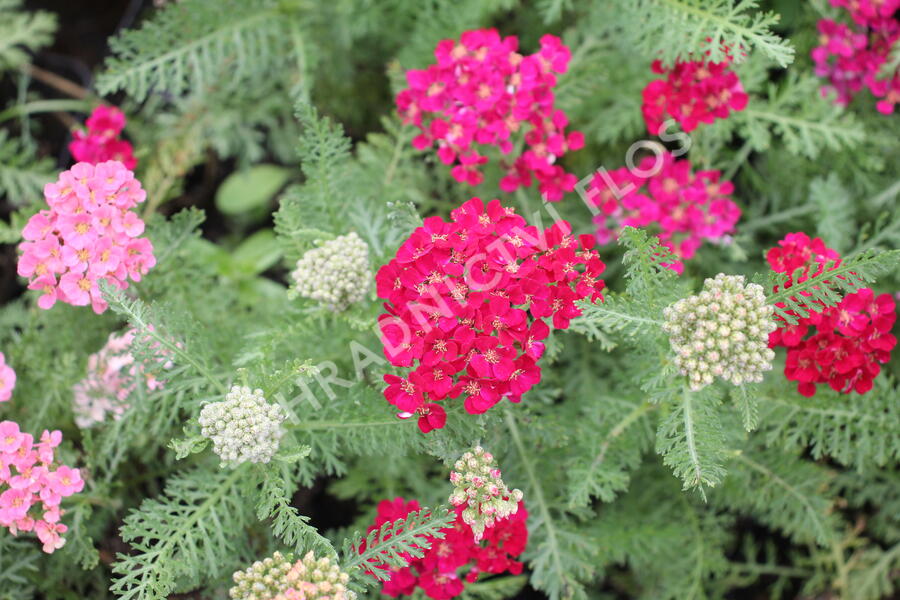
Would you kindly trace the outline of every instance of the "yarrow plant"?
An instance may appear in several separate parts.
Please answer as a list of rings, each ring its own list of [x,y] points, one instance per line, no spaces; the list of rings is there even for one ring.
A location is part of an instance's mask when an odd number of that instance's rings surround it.
[[[411,70],[405,73],[409,87],[400,92],[396,99],[397,108],[404,121],[415,125],[422,132],[412,141],[415,148],[422,149],[437,145],[440,161],[453,166],[451,173],[456,180],[477,186],[484,178],[478,168],[489,160],[477,148],[489,145],[497,146],[504,155],[518,149],[517,137],[522,136],[526,149],[515,157],[500,182],[501,189],[508,192],[537,183],[541,194],[551,201],[557,201],[574,188],[577,178],[556,163],[567,151],[580,149],[584,144],[584,136],[578,131],[565,132],[569,121],[563,111],[555,107],[553,89],[557,81],[556,75],[567,71],[571,53],[558,37],[550,35],[541,36],[539,52],[525,56],[518,52],[518,39],[514,36],[502,38],[495,29],[465,31],[458,40],[442,40],[435,49],[436,63],[423,70]]]
[[[825,306],[813,299],[805,306],[810,313],[805,317],[796,314],[797,324],[786,324],[771,333],[769,343],[771,347],[786,347],[787,353],[784,374],[789,380],[797,382],[798,391],[805,396],[814,396],[818,384],[827,384],[836,391],[847,394],[854,391],[861,395],[871,390],[874,378],[880,374],[882,364],[889,362],[891,352],[897,343],[896,337],[890,333],[896,320],[896,304],[890,294],[875,295],[872,289],[865,287],[845,296],[836,306]],[[803,232],[789,233],[777,246],[768,251],[767,258],[773,271],[792,275],[785,286],[789,288],[795,279],[800,284],[810,277],[840,265],[840,256],[835,250],[828,248],[820,238],[811,238]]]
[[[75,129],[73,133],[73,139],[69,145],[69,150],[76,161],[97,164],[112,160],[120,162],[128,169],[134,169],[138,161],[134,158],[132,145],[119,137],[127,123],[124,113],[117,107],[99,104],[85,122],[87,130]]]
[[[674,118],[685,132],[693,131],[701,123],[711,124],[717,119],[727,118],[730,113],[745,110],[749,98],[736,74],[731,68],[731,57],[721,62],[714,62],[706,60],[678,61],[671,67],[666,67],[658,59],[651,64],[652,71],[666,77],[651,81],[643,90],[642,114],[649,134],[658,135],[663,132],[665,120],[669,117]]]
[[[159,378],[161,372],[172,367],[171,353],[154,341],[151,345],[158,354],[155,364],[141,364],[136,362],[131,350],[136,334],[134,328],[119,334],[112,332],[103,348],[88,357],[86,377],[73,386],[73,408],[76,424],[82,428],[88,428],[104,421],[109,415],[118,420],[129,407],[129,398],[138,385],[144,385],[148,391],[163,389],[165,381]]]
[[[730,181],[721,181],[721,171],[713,170],[693,171],[689,160],[676,158],[667,151],[660,156],[649,156],[643,159],[635,169],[622,168],[595,174],[586,190],[586,196],[601,210],[595,217],[598,238],[601,244],[616,239],[623,226],[644,227],[658,233],[660,241],[682,260],[691,259],[704,241],[723,244],[728,242],[742,213],[731,197],[734,187]],[[679,260],[669,266],[681,273],[684,267],[683,262]]]
[[[717,377],[736,385],[762,381],[764,372],[772,369],[773,351],[767,347],[768,335],[776,328],[772,307],[767,304],[762,285],[746,284],[743,276],[720,275],[706,279],[701,294],[682,299],[665,309],[664,314],[666,320],[663,328],[668,334],[677,365],[681,373],[688,376],[690,388],[697,391],[710,384]]]
[[[308,251],[297,261],[295,270],[291,274],[295,284],[295,293],[322,303],[334,312],[340,312],[363,299],[371,286],[371,272],[369,266],[368,245],[354,232],[347,234],[325,242],[316,248]]]
[[[456,462],[450,476],[450,481],[455,486],[449,500],[452,505],[463,508],[461,515],[464,522],[472,528],[475,541],[480,541],[486,528],[493,526],[496,521],[507,518],[518,510],[523,494],[519,489],[509,490],[501,477],[501,473],[492,454],[486,451],[480,446],[476,446],[472,451],[464,453]]]
[[[520,501],[517,510],[508,517],[497,520],[485,529],[481,540],[476,542],[473,530],[462,520],[463,507],[457,507],[454,526],[441,530],[441,537],[429,540],[428,547],[420,558],[408,557],[408,566],[390,569],[379,577],[385,579],[380,592],[390,597],[410,596],[420,587],[425,595],[434,600],[448,600],[459,595],[464,591],[466,582],[476,583],[482,574],[521,573],[524,564],[514,559],[523,553],[528,543],[528,532],[526,523],[528,512]],[[400,496],[391,500],[383,500],[378,504],[376,520],[369,528],[370,532],[376,530],[386,523],[396,521],[421,508],[416,500],[407,501]],[[373,569],[386,567],[373,565]]]
[[[50,208],[33,215],[21,233],[24,240],[19,247],[18,275],[29,279],[29,289],[42,291],[37,306],[49,310],[58,300],[77,306],[90,305],[97,314],[106,311],[107,305],[100,291],[99,282],[105,281],[121,289],[128,288],[128,279],[138,281],[156,264],[152,243],[141,235],[145,227],[143,220],[131,209],[145,200],[146,194],[132,172],[119,162],[109,161],[94,165],[82,161],[61,174],[57,182],[44,186],[44,196]]]
[[[900,37],[900,21],[893,15],[900,7],[900,0],[831,0],[832,6],[845,8],[848,12],[854,24],[839,23],[830,19],[819,20],[818,27],[820,44],[811,51],[817,75],[828,79],[829,83],[822,88],[822,95],[834,94],[836,103],[845,105],[859,92],[866,87],[877,100],[876,109],[883,114],[892,114],[895,106],[900,100],[900,63],[893,59],[891,53]]]
[[[398,248],[397,255],[375,275],[379,297],[384,298],[387,312],[378,318],[386,358],[395,366],[414,368],[405,378],[386,373],[385,399],[400,410],[402,419],[419,414],[419,428],[426,433],[445,426],[445,408],[435,403],[465,394],[464,408],[470,414],[484,413],[504,398],[516,402],[541,379],[539,363],[550,328],[545,319],[551,319],[554,329],[567,329],[571,319],[581,314],[576,300],[601,301],[604,283],[599,277],[605,267],[594,250],[591,236],[572,237],[570,226],[562,220],[543,231],[527,225],[524,219],[495,199],[486,204],[476,197],[451,212],[451,222],[431,216]]]
[[[235,465],[246,462],[261,463],[268,463],[278,450],[280,440],[284,432],[281,425],[286,417],[279,405],[267,403],[261,389],[252,390],[248,387],[234,385],[223,400],[205,405],[200,413],[199,420],[202,435],[213,442],[215,452],[225,464]]]
[[[256,562],[246,570],[235,572],[233,578],[235,584],[229,591],[230,598],[237,600],[355,600],[358,595],[347,587],[349,576],[327,557],[318,558],[311,551],[295,561],[291,555],[286,556],[277,551],[271,557]]]

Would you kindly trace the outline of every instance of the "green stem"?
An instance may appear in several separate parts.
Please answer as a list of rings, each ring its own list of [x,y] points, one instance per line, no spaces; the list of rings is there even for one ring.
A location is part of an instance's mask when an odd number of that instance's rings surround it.
[[[815,204],[810,203],[795,207],[776,213],[747,221],[739,226],[741,233],[745,233],[770,226],[770,225],[784,221],[788,221],[796,217],[810,213],[818,209]]]
[[[348,428],[358,428],[388,426],[401,425],[407,422],[399,419],[390,421],[360,422],[315,421],[284,425],[285,430],[320,430]]]
[[[538,480],[531,460],[523,442],[513,413],[506,407],[504,410],[506,422],[512,438],[524,466],[530,485],[533,497],[538,506],[540,514],[547,531],[547,535],[553,561],[554,568],[559,575],[561,580],[565,579],[563,566],[561,562],[556,532],[546,499],[543,494],[543,490]]]
[[[49,100],[40,100],[13,106],[1,112],[0,113],[0,123],[12,118],[30,114],[47,112],[68,111],[83,112],[92,104],[86,100],[66,99],[51,99]]]

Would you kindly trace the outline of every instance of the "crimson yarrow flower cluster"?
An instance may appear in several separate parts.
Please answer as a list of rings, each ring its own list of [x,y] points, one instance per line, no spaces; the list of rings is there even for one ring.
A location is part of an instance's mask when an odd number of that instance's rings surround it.
[[[606,243],[617,238],[622,229],[627,226],[652,229],[659,237],[661,242],[681,259],[691,259],[704,240],[715,243],[727,243],[742,212],[730,197],[734,189],[731,181],[720,181],[721,172],[716,170],[692,172],[691,162],[686,159],[678,160],[670,153],[644,158],[635,169],[622,168],[611,171],[604,170],[595,174],[586,190],[587,198],[601,210],[593,219],[598,226],[597,235],[600,243]],[[682,273],[683,263],[679,261],[669,266]]]
[[[497,146],[504,155],[513,152],[515,135],[523,134],[526,149],[513,160],[499,186],[507,192],[531,185],[536,179],[540,192],[550,201],[560,200],[565,192],[572,191],[578,179],[556,163],[567,151],[580,149],[584,144],[583,134],[573,131],[566,134],[568,119],[563,111],[555,108],[553,89],[557,82],[556,74],[566,72],[571,53],[558,37],[547,34],[540,39],[540,51],[526,57],[517,52],[519,40],[514,36],[502,38],[495,29],[464,31],[459,41],[448,39],[441,41],[435,49],[436,63],[423,70],[409,70],[406,75],[409,87],[400,92],[396,98],[397,108],[404,121],[418,127],[422,133],[412,140],[415,148],[422,149],[437,145],[440,161],[453,166],[451,173],[458,181],[476,185],[484,178],[478,168],[489,160],[477,150],[481,146]]]
[[[723,62],[700,61],[678,61],[671,67],[666,67],[658,60],[652,63],[652,71],[666,77],[651,81],[644,89],[642,111],[648,131],[653,135],[660,135],[667,117],[674,118],[685,132],[693,131],[700,123],[712,124],[716,118],[725,119],[733,111],[741,111],[747,106],[748,98],[736,74],[730,68],[731,58],[727,57]]]
[[[126,119],[124,113],[116,107],[104,105],[98,105],[85,123],[87,131],[77,129],[73,131],[73,139],[69,145],[69,150],[76,161],[96,164],[111,160],[120,161],[127,169],[134,169],[137,163],[133,155],[133,149],[130,143],[119,137],[126,124]]]
[[[665,322],[663,328],[669,335],[672,348],[675,353],[675,362],[682,374],[688,376],[690,388],[695,391],[711,384],[716,376],[735,385],[762,381],[764,372],[771,369],[774,352],[767,347],[768,336],[777,326],[772,318],[773,308],[767,304],[762,285],[746,284],[743,276],[719,274],[713,278],[707,278],[700,293],[680,300],[664,310]]]
[[[428,548],[419,559],[405,554],[408,565],[402,568],[391,568],[389,577],[383,584],[381,592],[389,597],[410,596],[420,587],[426,595],[434,600],[448,600],[463,593],[466,582],[475,583],[481,574],[497,574],[507,572],[518,574],[522,572],[523,564],[515,560],[525,549],[528,539],[526,522],[528,513],[521,501],[517,511],[508,517],[498,520],[484,531],[484,535],[480,542],[475,542],[473,531],[462,519],[463,507],[456,508],[457,519],[452,526],[442,530],[442,539],[430,538]],[[416,500],[407,501],[399,497],[391,501],[385,500],[379,503],[375,522],[366,532],[371,532],[378,529],[384,524],[406,517],[409,513],[421,509]],[[383,565],[373,564],[373,569],[388,569]]]
[[[4,354],[0,352],[0,402],[5,402],[10,400],[16,381],[16,373],[6,362]]]
[[[873,387],[873,380],[880,372],[880,365],[888,362],[898,339],[890,333],[896,320],[895,301],[889,294],[875,295],[871,288],[862,288],[856,292],[845,296],[837,306],[825,307],[815,300],[806,305],[809,313],[807,317],[796,316],[798,321],[796,325],[785,324],[770,335],[769,346],[788,348],[784,373],[789,380],[798,382],[798,392],[807,397],[815,395],[817,384],[827,384],[836,391],[849,394],[852,390],[862,395]],[[774,248],[770,249],[767,256],[771,268],[776,272],[792,274],[785,287],[791,287],[795,277],[798,283],[840,264],[840,256],[835,250],[826,247],[820,238],[811,239],[804,233],[790,233]]]
[[[830,0],[833,6],[846,8],[855,24],[849,25],[828,19],[819,20],[818,27],[820,44],[811,53],[815,66],[816,75],[827,78],[830,83],[822,88],[823,95],[835,92],[837,104],[846,104],[862,89],[867,88],[878,100],[876,107],[882,114],[891,114],[900,99],[900,69],[894,68],[891,72],[882,73],[883,66],[890,60],[892,49],[900,37],[900,21],[893,15],[900,7],[900,0]]]
[[[172,367],[171,353],[154,341],[152,345],[157,357],[153,362],[142,364],[136,362],[131,350],[135,338],[136,330],[130,329],[121,334],[111,333],[103,348],[88,357],[86,377],[73,386],[73,408],[76,424],[82,428],[87,428],[104,421],[109,413],[115,419],[119,419],[129,407],[128,399],[140,381],[149,392],[163,388],[164,381],[158,378],[161,371]]]
[[[31,279],[28,288],[43,291],[37,305],[48,310],[57,300],[78,306],[91,305],[95,313],[103,313],[107,307],[97,283],[103,280],[121,289],[128,288],[128,279],[138,281],[156,264],[152,243],[140,236],[144,231],[144,221],[131,209],[145,200],[146,194],[132,172],[115,160],[95,165],[82,162],[63,172],[56,183],[46,185],[43,192],[50,210],[42,210],[31,218],[22,231],[24,241],[19,247],[18,275]]]
[[[79,470],[55,463],[54,450],[62,442],[62,434],[58,431],[44,431],[39,442],[35,442],[33,436],[20,430],[18,424],[12,421],[2,421],[0,425],[0,525],[8,528],[14,536],[19,532],[34,532],[42,543],[44,552],[51,553],[65,545],[64,534],[68,527],[59,521],[64,512],[60,507],[62,499],[81,491],[84,485]]]
[[[606,267],[593,249],[592,236],[572,237],[569,225],[562,220],[543,231],[527,225],[524,219],[495,199],[486,205],[476,197],[451,212],[451,222],[431,216],[400,247],[396,256],[376,274],[377,291],[388,313],[379,316],[379,327],[386,357],[394,366],[414,368],[405,378],[387,374],[385,398],[400,410],[401,419],[417,414],[422,432],[443,427],[447,415],[438,402],[465,394],[464,407],[471,414],[484,413],[504,397],[515,402],[542,378],[538,362],[544,350],[543,340],[550,334],[549,318],[556,329],[567,329],[572,318],[582,313],[574,302],[584,299],[601,300],[604,283],[598,277]]]
[[[294,560],[291,555],[285,556],[276,551],[273,556],[256,562],[247,569],[233,574],[234,585],[229,591],[230,598],[237,600],[355,600],[357,594],[346,587],[350,577],[327,557],[318,558],[310,551],[302,559]]]
[[[502,479],[501,474],[492,454],[485,451],[481,446],[477,446],[470,452],[466,452],[454,465],[454,469],[450,475],[450,480],[455,489],[449,498],[450,503],[458,507],[464,507],[461,515],[464,522],[472,528],[474,539],[477,543],[483,537],[485,529],[492,526],[497,521],[516,513],[523,495],[517,488],[510,491]]]

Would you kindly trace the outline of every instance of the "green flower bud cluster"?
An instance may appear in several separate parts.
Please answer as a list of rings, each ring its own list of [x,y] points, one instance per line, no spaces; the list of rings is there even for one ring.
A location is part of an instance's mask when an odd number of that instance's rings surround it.
[[[324,243],[318,247],[307,252],[297,261],[296,268],[291,274],[296,284],[294,294],[315,300],[325,305],[334,312],[341,312],[353,304],[363,300],[369,289],[372,278],[369,268],[368,246],[354,231]]]
[[[455,464],[449,479],[455,488],[448,501],[455,506],[467,506],[462,512],[463,521],[471,527],[476,542],[482,538],[485,529],[491,527],[497,521],[516,513],[523,494],[518,488],[510,491],[502,480],[500,471],[492,454],[486,451],[480,446],[476,446],[473,450],[464,454]]]
[[[237,600],[356,600],[356,594],[347,587],[349,576],[327,557],[317,558],[309,551],[302,559],[295,561],[277,551],[272,557],[253,563],[248,569],[234,573],[233,578],[235,584],[229,591],[230,598]]]
[[[768,348],[768,336],[776,327],[773,317],[773,308],[767,304],[762,285],[746,284],[743,276],[731,276],[719,273],[715,278],[706,278],[702,293],[679,300],[664,310],[665,323],[663,328],[669,335],[671,346],[675,353],[675,361],[681,373],[688,377],[690,388],[696,391],[712,383],[716,376],[735,385],[762,380],[764,372],[771,369],[774,352]]]
[[[280,405],[267,403],[261,389],[252,390],[248,387],[234,386],[223,401],[207,404],[201,411],[199,419],[202,435],[212,440],[215,452],[224,463],[235,464],[246,462],[267,463],[277,451],[283,432],[281,425],[285,418]]]

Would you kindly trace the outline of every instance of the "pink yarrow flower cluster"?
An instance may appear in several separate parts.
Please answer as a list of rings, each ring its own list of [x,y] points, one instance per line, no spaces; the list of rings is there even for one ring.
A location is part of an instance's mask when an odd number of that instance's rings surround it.
[[[605,266],[593,249],[592,236],[572,237],[569,225],[562,220],[543,231],[527,225],[524,219],[495,199],[486,205],[475,197],[451,212],[451,222],[431,216],[400,247],[396,256],[376,274],[377,291],[388,313],[379,316],[379,327],[386,357],[394,366],[414,368],[406,377],[386,374],[385,398],[400,410],[400,418],[419,415],[419,427],[424,433],[443,427],[447,416],[438,402],[465,394],[464,408],[470,414],[482,414],[504,398],[516,403],[541,377],[540,360],[550,328],[547,318],[557,330],[568,328],[571,319],[582,314],[575,301],[602,299],[603,280],[598,279]]]
[[[121,334],[112,333],[103,348],[89,357],[87,365],[87,376],[73,386],[73,407],[76,425],[84,429],[104,421],[109,413],[115,419],[119,419],[129,407],[129,398],[136,388],[141,380],[149,392],[163,388],[165,381],[158,378],[160,371],[171,368],[173,364],[169,358],[172,354],[156,342],[151,343],[158,357],[149,364],[136,363],[131,351],[136,332],[133,328]]]
[[[644,89],[642,111],[648,131],[653,135],[660,135],[667,117],[674,118],[685,132],[693,131],[700,123],[712,124],[717,118],[726,119],[732,111],[740,111],[745,109],[749,100],[736,73],[730,69],[731,58],[727,57],[723,62],[700,61],[678,61],[671,67],[665,67],[660,60],[652,62],[651,71],[666,77],[651,81]]]
[[[12,421],[2,421],[0,425],[0,525],[7,527],[14,536],[21,532],[34,532],[42,543],[44,552],[51,553],[65,545],[64,534],[68,527],[59,521],[64,512],[60,507],[62,499],[82,491],[84,484],[78,469],[56,464],[53,450],[62,442],[62,434],[58,431],[44,431],[39,442],[35,443],[32,435],[20,431],[18,424]]]
[[[799,317],[795,325],[785,324],[770,334],[769,347],[787,347],[787,355],[784,373],[789,380],[798,382],[798,392],[805,396],[814,396],[818,384],[826,384],[836,391],[848,394],[853,391],[862,394],[869,391],[883,364],[889,362],[891,350],[897,345],[897,339],[890,332],[896,320],[895,303],[890,294],[875,295],[870,288],[861,288],[856,292],[845,296],[837,306],[825,307],[815,301],[808,303],[809,316]],[[804,233],[790,233],[767,253],[770,266],[775,272],[792,274],[785,287],[792,286],[795,277],[801,282],[840,264],[840,256],[835,250],[828,248],[820,238],[811,239]]]
[[[4,354],[0,352],[0,402],[10,401],[16,381],[16,373],[6,362]]]
[[[69,145],[69,150],[76,161],[96,164],[111,160],[119,161],[128,169],[134,169],[137,163],[133,153],[132,145],[119,137],[125,126],[126,120],[124,113],[116,107],[104,105],[98,105],[85,123],[87,131],[78,129],[73,131],[73,139]]]
[[[603,171],[596,173],[586,190],[587,197],[601,210],[593,219],[598,226],[597,236],[600,243],[607,243],[617,238],[621,230],[626,226],[650,228],[675,255],[684,260],[692,258],[703,242],[726,243],[742,212],[730,197],[734,189],[731,182],[719,180],[722,172],[715,170],[693,172],[688,159],[677,160],[669,152],[659,156],[649,156],[642,160],[636,169],[623,168],[612,171]],[[683,272],[683,263],[679,261],[669,266],[679,272]]]
[[[827,19],[819,20],[818,27],[820,44],[811,53],[817,75],[828,79],[830,83],[822,88],[823,95],[834,93],[836,103],[845,105],[862,89],[867,88],[877,98],[876,109],[883,114],[892,114],[895,106],[900,100],[900,68],[886,74],[880,73],[885,63],[890,59],[891,49],[900,37],[900,21],[893,15],[900,7],[900,0],[830,0],[833,6],[846,8],[854,23],[850,25]]]
[[[400,92],[396,99],[398,111],[405,122],[414,124],[422,132],[412,142],[420,150],[437,144],[439,160],[453,166],[451,173],[456,180],[475,186],[484,179],[479,167],[489,160],[477,150],[479,146],[497,146],[504,155],[514,150],[514,135],[524,133],[525,151],[515,158],[499,185],[507,193],[537,182],[540,191],[548,200],[557,201],[574,188],[577,178],[556,163],[566,152],[584,147],[584,136],[578,131],[565,132],[568,120],[564,112],[554,107],[553,88],[557,83],[556,74],[566,72],[571,53],[558,37],[547,34],[540,39],[540,51],[526,57],[517,52],[519,40],[514,36],[502,38],[495,29],[464,31],[459,41],[448,39],[441,41],[435,49],[436,63],[423,70],[411,70],[406,73],[409,87]]]
[[[132,172],[117,160],[94,165],[83,162],[62,173],[57,182],[45,185],[44,192],[49,208],[33,215],[21,233],[25,241],[19,247],[18,275],[30,279],[29,289],[43,291],[37,304],[44,309],[50,309],[58,300],[77,306],[90,305],[98,315],[106,310],[107,304],[103,299],[98,284],[102,279],[123,290],[129,286],[127,279],[138,281],[156,264],[152,244],[148,239],[140,237],[144,230],[144,221],[131,209],[145,200],[146,194]]]

